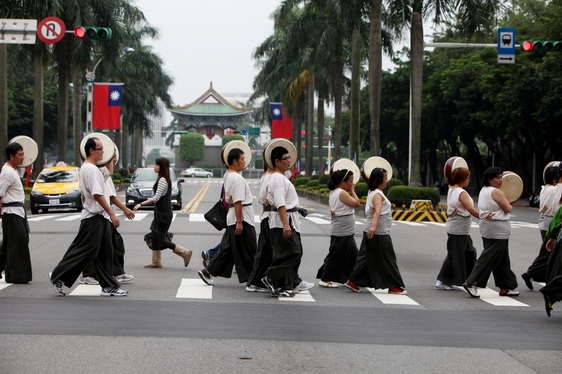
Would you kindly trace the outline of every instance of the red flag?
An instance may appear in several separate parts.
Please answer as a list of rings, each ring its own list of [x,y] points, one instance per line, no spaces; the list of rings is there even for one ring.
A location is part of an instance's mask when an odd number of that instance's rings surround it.
[[[271,115],[272,120],[271,131],[271,138],[283,138],[291,140],[293,137],[293,125],[292,118],[288,114],[285,107],[280,104],[282,103],[270,103]]]
[[[121,125],[121,106],[124,83],[94,83],[93,92],[93,100],[92,125],[94,129],[104,129],[111,130],[120,129]]]

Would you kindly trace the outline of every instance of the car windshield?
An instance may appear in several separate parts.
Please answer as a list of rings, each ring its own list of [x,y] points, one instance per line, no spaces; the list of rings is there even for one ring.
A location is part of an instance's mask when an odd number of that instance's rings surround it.
[[[47,171],[43,172],[39,175],[37,179],[37,183],[47,183],[68,182],[78,182],[77,172],[73,170],[66,170],[62,171],[58,170],[56,171]]]
[[[132,182],[157,181],[158,174],[154,172],[154,169],[150,168],[146,168],[148,169],[137,169],[132,177]],[[176,178],[175,174],[171,168],[170,170],[170,178],[173,182]]]

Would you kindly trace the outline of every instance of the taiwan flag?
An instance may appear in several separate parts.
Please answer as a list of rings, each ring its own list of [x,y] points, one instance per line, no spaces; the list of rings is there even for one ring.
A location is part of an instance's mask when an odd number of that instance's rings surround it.
[[[271,123],[271,138],[283,138],[291,140],[293,137],[293,127],[292,118],[288,114],[285,107],[283,107],[281,103],[270,102],[270,114],[272,122]]]
[[[121,106],[124,84],[122,83],[94,83],[93,90],[92,126],[94,129],[107,130],[118,130],[121,126]]]

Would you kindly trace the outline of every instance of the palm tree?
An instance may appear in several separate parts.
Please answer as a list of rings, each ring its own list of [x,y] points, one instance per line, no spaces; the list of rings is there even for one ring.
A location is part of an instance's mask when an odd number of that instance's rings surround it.
[[[409,184],[415,186],[421,186],[420,160],[421,152],[421,99],[423,76],[423,21],[432,16],[434,23],[439,25],[445,18],[457,15],[460,30],[464,36],[468,38],[478,34],[482,27],[490,27],[490,21],[503,4],[496,0],[473,1],[455,0],[387,0],[389,12],[388,23],[399,35],[405,27],[410,26],[411,79],[410,98],[410,130],[411,134],[410,147]]]

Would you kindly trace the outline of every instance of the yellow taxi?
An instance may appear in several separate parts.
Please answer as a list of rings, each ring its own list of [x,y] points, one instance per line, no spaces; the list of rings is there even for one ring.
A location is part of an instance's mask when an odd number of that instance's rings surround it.
[[[42,212],[47,212],[52,209],[71,209],[82,210],[82,198],[79,186],[79,168],[74,166],[68,166],[60,161],[56,166],[43,169],[36,179],[34,184],[30,193],[30,205],[32,214],[37,214],[41,208]]]

